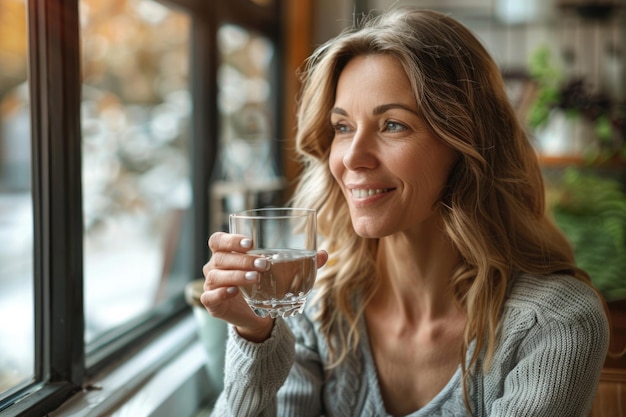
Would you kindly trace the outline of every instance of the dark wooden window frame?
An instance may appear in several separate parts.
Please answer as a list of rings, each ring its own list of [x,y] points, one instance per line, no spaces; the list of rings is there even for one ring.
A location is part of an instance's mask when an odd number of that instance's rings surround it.
[[[103,368],[104,364],[144,345],[189,312],[182,296],[172,304],[139,323],[131,323],[99,346],[90,349],[84,342],[83,287],[83,249],[81,171],[81,125],[80,114],[81,98],[79,0],[28,0],[29,54],[29,77],[31,108],[32,172],[32,186],[34,214],[35,344],[35,380],[0,396],[0,416],[21,416],[46,415],[84,388],[88,377]],[[210,230],[209,189],[218,152],[217,81],[217,28],[224,23],[237,24],[268,36],[280,51],[280,0],[275,0],[268,6],[260,6],[249,0],[210,1],[202,0],[162,0],[163,4],[188,13],[192,20],[191,38],[190,86],[193,106],[191,150],[193,204],[190,211],[193,224],[190,246],[192,250],[190,260],[193,273],[201,277],[201,268],[209,256],[206,243]],[[276,115],[280,116],[281,88],[276,90]],[[280,86],[281,75],[279,62],[274,85]],[[281,120],[276,120],[276,126],[281,127]]]

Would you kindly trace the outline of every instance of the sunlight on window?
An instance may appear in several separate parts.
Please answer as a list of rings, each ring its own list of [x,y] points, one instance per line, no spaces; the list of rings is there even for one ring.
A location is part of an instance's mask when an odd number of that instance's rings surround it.
[[[150,0],[131,0],[112,2],[105,0],[80,0],[83,83],[82,117],[83,131],[83,190],[86,341],[91,341],[110,330],[139,316],[176,295],[182,294],[184,285],[190,278],[186,262],[180,262],[186,250],[181,250],[184,219],[191,202],[189,154],[190,96],[188,89],[188,66],[190,17]]]
[[[0,394],[32,377],[34,368],[34,338],[33,249],[33,213],[31,187],[29,91],[27,81],[27,25],[25,0],[0,0],[0,323]]]
[[[268,38],[238,25],[226,24],[219,28],[217,35],[220,64],[218,70],[218,106],[220,117],[220,141],[221,145],[219,181],[214,183],[212,189],[212,210],[213,220],[212,231],[227,230],[227,219],[230,212],[282,203],[282,192],[285,182],[279,175],[274,149],[279,142],[276,136],[275,93],[277,89],[272,87],[273,76],[276,69],[276,52],[273,44]]]

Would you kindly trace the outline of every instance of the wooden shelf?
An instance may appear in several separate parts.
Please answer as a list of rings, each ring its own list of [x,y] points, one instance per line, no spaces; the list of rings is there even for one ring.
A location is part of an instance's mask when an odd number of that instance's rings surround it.
[[[617,157],[613,157],[602,161],[592,160],[588,160],[580,156],[551,156],[538,154],[538,158],[541,165],[547,167],[564,167],[571,166],[586,167],[609,168],[622,168],[626,167],[626,159]]]
[[[626,348],[626,300],[621,300],[617,301],[608,302],[611,324],[611,335],[610,352],[616,353],[624,351]],[[608,357],[605,362],[605,369],[619,369],[626,373],[626,354],[618,358]],[[622,381],[626,383],[626,378]]]

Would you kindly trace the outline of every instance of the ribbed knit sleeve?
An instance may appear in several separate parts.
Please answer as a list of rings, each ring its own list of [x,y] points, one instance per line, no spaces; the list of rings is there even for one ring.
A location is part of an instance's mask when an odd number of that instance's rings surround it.
[[[326,414],[323,405],[322,390],[325,382],[325,374],[322,362],[321,355],[327,352],[325,346],[318,343],[321,335],[315,331],[315,326],[306,313],[285,319],[295,337],[296,356],[293,366],[285,383],[278,393],[278,406],[281,416],[318,417]]]
[[[273,417],[277,415],[277,407],[276,394],[285,381],[293,364],[295,355],[295,340],[293,335],[283,319],[277,317],[270,338],[262,343],[254,343],[241,338],[233,327],[229,325],[229,332],[226,350],[224,389],[217,401],[211,416],[228,417]]]
[[[488,415],[492,417],[562,417],[589,416],[609,342],[608,322],[601,303],[596,295],[587,285],[570,277],[547,278],[526,276],[519,279],[506,305],[505,320],[502,324],[502,343],[493,362],[494,369],[485,377],[485,390],[488,394],[496,394],[499,398],[486,398],[488,404],[492,401]]]

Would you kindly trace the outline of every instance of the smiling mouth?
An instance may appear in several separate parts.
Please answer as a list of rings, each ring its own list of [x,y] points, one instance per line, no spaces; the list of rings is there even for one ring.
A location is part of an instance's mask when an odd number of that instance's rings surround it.
[[[364,198],[385,193],[390,191],[393,189],[387,188],[383,189],[352,189],[351,192],[353,197],[358,198]]]

